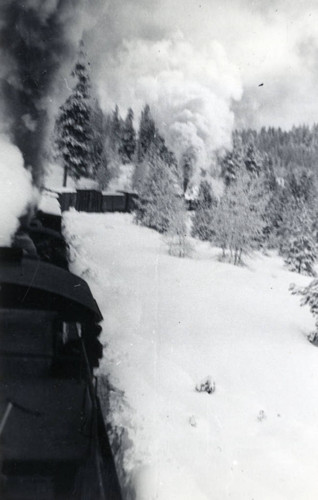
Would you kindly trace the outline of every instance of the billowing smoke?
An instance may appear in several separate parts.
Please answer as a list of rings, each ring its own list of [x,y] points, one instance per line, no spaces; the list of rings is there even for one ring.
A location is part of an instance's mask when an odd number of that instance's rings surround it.
[[[137,39],[123,42],[119,49],[106,59],[99,81],[99,87],[104,108],[117,102],[123,112],[131,105],[138,114],[145,102],[149,104],[160,130],[164,134],[169,146],[180,156],[191,147],[196,158],[197,172],[202,168],[208,168],[213,158],[213,153],[218,149],[230,146],[234,119],[230,104],[241,97],[242,90],[238,72],[234,65],[229,62],[221,45],[217,42],[212,42],[197,51],[180,33],[171,38],[155,41]]]
[[[48,124],[48,100],[51,88],[54,83],[54,77],[64,58],[68,55],[72,48],[69,38],[68,28],[78,0],[26,0],[22,2],[18,0],[2,0],[0,11],[1,19],[1,32],[0,36],[2,53],[1,84],[1,90],[3,105],[2,112],[5,118],[6,126],[12,141],[22,152],[25,166],[31,169],[34,183],[40,185],[43,174],[42,163],[43,150]]]
[[[13,236],[19,225],[19,217],[25,213],[29,204],[34,197],[35,193],[30,172],[24,168],[24,161],[20,151],[17,147],[10,143],[8,138],[4,135],[0,135],[0,175],[1,197],[0,224],[0,246],[9,246]]]
[[[2,223],[1,244],[8,244],[18,225],[18,219],[32,200],[34,190],[30,189],[30,178],[35,186],[42,187],[44,172],[44,157],[49,128],[52,123],[52,113],[57,104],[54,100],[59,93],[63,95],[64,90],[60,88],[56,92],[56,83],[63,81],[63,70],[68,77],[84,29],[89,26],[91,19],[89,15],[84,15],[85,4],[83,0],[1,0],[0,11],[0,47],[1,53],[0,86],[1,97],[0,112],[0,132],[5,133],[8,140],[1,140],[0,164],[1,176],[1,213]]]

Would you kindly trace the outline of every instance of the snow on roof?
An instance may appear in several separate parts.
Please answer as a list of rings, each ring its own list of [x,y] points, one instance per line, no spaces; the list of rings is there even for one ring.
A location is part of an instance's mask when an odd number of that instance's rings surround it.
[[[138,195],[137,191],[131,190],[119,189],[115,191],[118,193],[129,194],[134,195]]]
[[[71,187],[58,187],[60,188],[55,188],[55,190],[56,192],[61,194],[64,193],[76,193],[76,189]]]
[[[61,210],[60,205],[58,199],[58,195],[57,193],[49,192],[45,191],[44,193],[43,191],[38,207],[38,209],[46,213],[54,215],[61,215]]]
[[[124,196],[124,192],[114,191],[102,191],[102,195],[104,196],[108,195],[106,196]]]

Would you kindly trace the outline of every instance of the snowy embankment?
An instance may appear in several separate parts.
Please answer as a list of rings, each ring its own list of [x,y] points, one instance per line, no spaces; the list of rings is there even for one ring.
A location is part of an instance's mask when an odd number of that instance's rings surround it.
[[[307,284],[309,279],[287,271],[278,257],[255,256],[244,269],[217,261],[218,251],[203,243],[195,242],[196,250],[192,259],[180,259],[169,256],[163,239],[158,233],[132,224],[131,216],[126,214],[87,214],[72,212],[65,214],[66,235],[75,251],[72,269],[87,278],[104,316],[102,339],[106,346],[100,372],[107,374],[111,385],[108,420],[121,445],[117,459],[125,474],[125,499],[134,498],[133,489],[138,500],[222,500],[228,498],[239,500],[318,499],[318,349],[307,342],[306,335],[314,328],[314,321],[307,310],[299,307],[299,298],[291,295],[288,289],[290,283]],[[215,393],[196,392],[194,386],[209,375],[216,385]]]

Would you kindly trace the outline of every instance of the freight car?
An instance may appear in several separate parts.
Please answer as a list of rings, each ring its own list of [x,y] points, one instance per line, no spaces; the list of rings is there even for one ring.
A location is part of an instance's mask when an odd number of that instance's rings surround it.
[[[97,366],[102,355],[102,347],[98,339],[102,316],[86,282],[68,271],[65,242],[59,230],[60,221],[42,213],[27,226],[18,231],[12,247],[0,249],[0,301],[1,311],[0,338],[0,498],[22,500],[79,499],[92,500],[107,499],[120,500],[121,496],[118,480],[97,393],[97,382],[92,370]]]

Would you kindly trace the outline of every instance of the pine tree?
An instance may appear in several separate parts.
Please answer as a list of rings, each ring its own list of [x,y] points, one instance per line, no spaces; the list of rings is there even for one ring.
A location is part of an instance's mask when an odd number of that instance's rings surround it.
[[[217,204],[216,199],[213,194],[212,188],[209,182],[205,180],[202,180],[199,187],[198,199],[197,199],[195,212],[192,221],[192,236],[197,237],[201,240],[206,241],[211,241],[214,233],[213,230],[213,222],[214,210]]]
[[[136,146],[136,134],[133,123],[134,115],[133,110],[129,107],[125,121],[123,125],[122,134],[122,138],[121,153],[124,162],[128,162],[132,161],[135,152]]]
[[[68,174],[76,179],[82,177],[90,177],[92,174],[90,162],[91,156],[92,140],[91,125],[90,120],[91,116],[90,97],[90,80],[83,50],[83,45],[81,42],[79,58],[75,65],[72,76],[77,80],[71,94],[60,108],[55,127],[56,144],[58,151],[58,155],[62,158],[64,170],[63,186],[66,186]]]
[[[149,105],[145,105],[142,111],[141,116],[139,129],[138,133],[137,150],[137,158],[140,163],[143,160],[150,146],[154,142],[156,135],[156,130],[155,123],[151,115],[150,109]]]
[[[244,167],[243,156],[243,152],[242,145],[240,137],[236,133],[233,136],[233,146],[232,150],[227,152],[221,160],[221,175],[224,180],[226,186],[229,186],[237,177],[241,172]]]
[[[265,216],[266,224],[264,228],[264,238],[268,247],[271,248],[278,248],[281,239],[280,234],[283,222],[283,216],[288,200],[284,199],[283,194],[283,189],[280,185],[276,183],[274,189],[272,190],[269,189],[267,180],[265,177],[265,190],[268,194],[268,202],[266,207]]]

